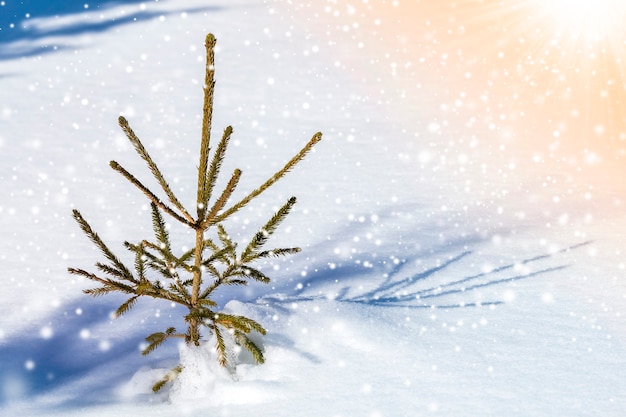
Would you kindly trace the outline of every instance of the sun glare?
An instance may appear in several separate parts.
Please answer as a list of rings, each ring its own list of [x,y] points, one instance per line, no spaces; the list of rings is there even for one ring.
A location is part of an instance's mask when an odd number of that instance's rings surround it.
[[[537,5],[546,14],[546,18],[554,23],[554,27],[562,34],[578,40],[589,41],[595,41],[603,39],[614,41],[619,39],[621,41],[624,34],[624,20],[626,16],[626,0],[533,0]]]

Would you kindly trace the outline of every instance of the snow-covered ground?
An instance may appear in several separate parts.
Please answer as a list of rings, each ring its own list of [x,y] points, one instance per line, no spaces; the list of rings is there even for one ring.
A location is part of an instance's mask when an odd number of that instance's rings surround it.
[[[550,38],[545,16],[516,27],[514,16],[475,2],[191,0],[67,5],[59,15],[15,8],[14,2],[0,2],[0,14],[31,12],[22,29],[8,26],[21,19],[0,17],[0,239],[3,289],[0,293],[0,414],[8,416],[214,415],[225,416],[623,416],[626,410],[625,231],[622,118],[618,117],[622,81],[614,72],[593,67],[611,61],[611,54],[581,66],[578,60],[594,51],[570,52],[562,38]],[[274,282],[224,294],[219,301],[229,309],[254,317],[266,327],[264,366],[241,363],[234,378],[214,368],[193,378],[197,386],[150,395],[150,382],[178,363],[179,348],[173,341],[146,358],[139,353],[145,335],[179,324],[182,311],[157,302],[143,301],[127,316],[111,320],[118,298],[89,298],[81,292],[91,284],[65,273],[68,266],[89,268],[100,257],[72,220],[71,209],[78,208],[113,249],[150,231],[149,207],[141,194],[107,166],[113,158],[144,180],[151,176],[115,122],[123,113],[185,201],[194,199],[204,68],[203,39],[211,31],[218,39],[214,133],[232,123],[236,135],[225,169],[242,168],[241,194],[272,174],[318,130],[325,135],[313,154],[230,225],[245,240],[292,194],[299,198],[296,208],[276,235],[275,243],[302,246],[303,253],[264,266]]]

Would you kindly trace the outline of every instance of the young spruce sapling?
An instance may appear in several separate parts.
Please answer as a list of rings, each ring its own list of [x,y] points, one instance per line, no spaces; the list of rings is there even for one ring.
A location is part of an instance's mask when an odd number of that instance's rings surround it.
[[[226,186],[218,195],[214,190],[233,130],[230,126],[225,129],[210,159],[210,139],[214,92],[214,49],[217,39],[210,33],[205,40],[206,58],[202,130],[199,157],[195,214],[187,209],[176,196],[163,175],[124,117],[119,116],[119,124],[139,155],[145,162],[167,198],[162,199],[117,162],[111,161],[110,166],[140,190],[151,202],[151,217],[154,237],[136,243],[124,242],[124,247],[134,255],[134,265],[129,267],[113,253],[78,210],[73,210],[73,216],[84,233],[101,251],[106,260],[95,263],[96,273],[77,268],[67,269],[72,274],[82,276],[99,284],[96,288],[88,289],[83,292],[96,297],[115,292],[126,294],[128,298],[117,309],[115,315],[119,316],[130,310],[140,297],[152,297],[185,306],[188,312],[184,317],[187,328],[184,333],[172,327],[146,337],[147,346],[142,353],[146,355],[170,338],[181,338],[189,345],[199,346],[202,338],[201,329],[205,329],[214,336],[218,362],[223,366],[229,366],[229,343],[235,343],[247,350],[258,363],[264,363],[263,350],[248,337],[250,332],[267,333],[262,325],[248,317],[220,312],[213,295],[221,286],[246,285],[252,280],[267,284],[270,278],[252,265],[260,259],[287,255],[301,251],[296,247],[265,249],[265,244],[296,203],[296,198],[292,197],[275,213],[242,250],[238,251],[236,244],[229,236],[223,223],[279,180],[307,155],[322,136],[319,132],[282,168],[241,200],[231,204],[230,200],[243,172],[235,168]],[[193,231],[196,240],[190,243],[191,250],[177,254],[172,246],[164,214]],[[155,392],[179,373],[182,368],[177,366],[152,388]]]

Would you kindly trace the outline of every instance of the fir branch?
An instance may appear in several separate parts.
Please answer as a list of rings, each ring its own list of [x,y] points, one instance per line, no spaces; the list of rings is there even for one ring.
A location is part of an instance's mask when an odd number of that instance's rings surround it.
[[[205,264],[207,265],[203,265],[209,273],[211,275],[214,277],[219,277],[220,275],[220,273],[214,265],[210,264]]]
[[[151,296],[158,295],[160,288],[160,284],[157,280],[154,284],[148,280],[144,278],[139,283],[136,287],[135,292],[140,295],[146,295]]]
[[[216,150],[214,153],[207,175],[207,182],[203,191],[199,204],[202,204],[206,208],[207,206],[217,179],[223,162],[225,157],[225,153],[233,130],[232,126],[228,126],[225,130]],[[201,222],[204,218],[204,213],[207,211],[203,211],[203,216],[198,218]]]
[[[229,248],[229,251],[225,252],[230,256],[231,259],[226,259],[228,265],[230,265],[236,261],[236,255],[235,251],[236,251],[237,244],[232,241],[226,230],[222,224],[217,224],[217,231],[218,237],[223,245],[224,248]]]
[[[67,270],[70,274],[82,276],[91,280],[97,281],[100,282],[105,282],[107,281],[103,278],[98,277],[94,274],[85,270],[78,268],[73,268],[71,267],[67,269]]]
[[[204,195],[207,195],[207,172],[209,153],[211,127],[212,121],[213,99],[215,83],[214,78],[215,67],[214,66],[214,49],[216,40],[213,34],[208,34],[205,39],[206,57],[206,65],[204,86],[203,113],[199,166],[198,170],[197,211],[199,221],[202,221],[206,208],[203,202]],[[205,199],[208,201],[209,196]]]
[[[269,238],[275,231],[283,220],[284,220],[291,210],[296,201],[296,197],[291,197],[286,204],[281,207],[260,230],[251,241],[242,253],[241,256],[242,263],[246,263],[251,261],[256,258],[257,251],[266,243]]]
[[[243,269],[245,266],[232,261],[226,260],[227,267],[221,273],[211,264],[207,264],[206,267],[212,275],[216,278],[212,284],[206,288],[199,296],[199,298],[205,298],[221,285],[225,284],[229,284],[233,281],[230,277],[235,276],[242,276],[247,277]],[[247,283],[241,284],[237,282],[232,282],[235,285],[247,285]]]
[[[152,217],[153,229],[158,242],[160,243],[159,250],[165,255],[171,255],[171,246],[168,232],[166,228],[166,225],[157,205],[153,202],[151,202]]]
[[[134,253],[137,259],[137,256],[141,256],[145,258],[145,262],[153,269],[160,271],[160,268],[166,268],[166,262],[161,258],[155,255],[146,249],[147,248],[153,249],[160,253],[160,249],[158,246],[144,240],[138,244],[133,244],[127,241],[124,242],[124,246],[130,251]]]
[[[213,321],[216,317],[216,313],[208,308],[204,307],[200,305],[194,308],[191,308],[189,312],[185,317],[185,321],[189,322],[193,320],[209,321]]]
[[[169,373],[168,373],[161,379],[154,384],[151,389],[154,394],[158,393],[169,381],[170,383]]]
[[[128,242],[124,242],[125,247],[136,254],[136,260],[138,255],[145,257],[145,264],[153,270],[159,273],[166,278],[171,279],[175,278],[175,274],[171,270],[171,266],[167,264],[166,260],[159,257],[144,249],[147,248],[153,249],[160,253],[164,252],[159,246],[147,241],[142,241],[140,245],[135,245]]]
[[[145,267],[147,256],[145,256],[145,252],[143,246],[139,244],[135,257],[135,270],[137,273],[140,284],[141,283],[146,280],[145,273]]]
[[[141,351],[142,355],[147,355],[153,351],[169,338],[184,338],[185,335],[177,333],[175,327],[170,327],[164,332],[158,332],[151,335],[144,339],[149,343],[147,347]]]
[[[227,280],[223,280],[222,283],[224,285],[237,285],[244,286],[248,285],[248,281],[240,279],[225,279]]]
[[[234,336],[237,343],[248,351],[256,362],[259,364],[264,364],[265,360],[263,352],[253,341],[248,338],[246,334],[240,331],[235,331]]]
[[[153,254],[148,251],[144,251],[144,255],[148,258],[148,265],[153,269],[160,273],[167,278],[174,279],[178,277],[178,273],[176,272],[176,268],[182,268],[188,272],[192,272],[192,267],[186,264],[185,262],[188,257],[187,253],[183,255],[186,259],[178,258],[172,254],[168,246],[163,247],[163,245],[157,245],[151,242],[145,240],[141,242],[141,246],[152,249],[158,252],[163,257],[159,257]],[[126,243],[131,246],[137,246]]]
[[[193,219],[184,207],[176,197],[167,182],[143,145],[129,125],[128,121],[121,115],[118,120],[120,126],[134,147],[137,152],[147,164],[153,175],[159,183],[173,205],[180,210],[188,221],[193,221]]]
[[[110,161],[110,166],[126,178],[130,182],[138,188],[157,206],[180,222],[189,226],[194,227],[194,221],[192,218],[188,219],[180,215],[162,201],[129,172],[118,163],[115,161]]]
[[[213,254],[208,258],[202,262],[203,266],[207,267],[211,264],[217,260],[220,260],[225,263],[228,263],[228,258],[227,260],[226,255],[232,252],[232,247],[227,246],[216,251],[213,251]]]
[[[179,294],[182,297],[187,300],[190,300],[190,295],[188,291],[185,287],[180,281],[176,280],[174,283],[170,283],[169,288],[170,292],[175,292]]]
[[[235,245],[231,239],[230,238],[225,228],[222,224],[218,224],[217,227],[217,234],[224,247],[234,247]]]
[[[103,287],[107,288],[107,292],[117,291],[129,294],[134,294],[135,292],[134,288],[121,282],[112,279],[102,278],[94,274],[89,272],[82,269],[72,268],[68,268],[68,273],[75,275],[79,275],[87,278],[93,281],[99,282]],[[90,290],[84,290],[85,293],[91,294]]]
[[[153,393],[156,393],[162,389],[168,382],[173,382],[183,370],[183,365],[179,365],[169,371],[163,378],[155,383],[152,388]]]
[[[259,259],[263,258],[284,256],[301,252],[301,248],[297,247],[291,248],[278,248],[259,252],[255,257],[255,259]]]
[[[202,298],[198,300],[198,305],[203,306],[216,307],[217,305],[217,303],[212,300],[204,298]]]
[[[220,313],[215,317],[215,322],[225,327],[235,329],[247,333],[255,331],[265,336],[266,331],[259,323],[252,319],[243,316]]]
[[[286,217],[290,212],[293,207],[297,201],[296,197],[291,197],[272,217],[263,228],[264,232],[264,236],[273,234],[280,224]]]
[[[136,302],[139,295],[136,295],[130,298],[119,307],[118,308],[115,313],[115,317],[119,317],[127,312],[133,307]]]
[[[218,245],[211,239],[206,239],[204,242],[205,249],[206,248],[208,248],[212,250],[212,251],[216,251],[220,249]]]
[[[178,258],[178,265],[183,267],[184,268],[189,272],[191,272],[192,271],[192,267],[186,263],[189,260],[193,257],[196,248],[192,248],[186,252]]]
[[[216,346],[217,359],[220,365],[226,367],[228,363],[227,356],[227,351],[225,341],[222,335],[221,331],[218,326],[214,324],[211,327],[214,332],[216,340]]]
[[[138,294],[167,300],[184,306],[190,308],[191,308],[191,304],[190,300],[182,296],[180,296],[163,288],[158,281],[153,284],[146,280],[146,286],[141,290],[137,290]]]
[[[205,230],[211,223],[211,221],[225,205],[237,186],[241,175],[241,171],[237,168],[233,173],[229,182],[218,199],[216,201],[210,210],[209,213],[204,220],[201,227]]]
[[[83,290],[83,293],[90,295],[94,297],[97,297],[114,292],[119,290],[113,287],[98,287],[100,288],[87,289]]]
[[[208,268],[210,269],[213,274],[213,275],[217,277],[211,285],[206,287],[199,295],[198,298],[200,300],[204,299],[208,299],[208,296],[218,287],[222,284],[222,277],[216,269],[211,265]]]
[[[145,255],[150,256],[150,260],[147,263],[148,267],[157,272],[165,278],[168,279],[176,279],[177,275],[175,269],[171,268],[162,260],[157,258],[152,255]],[[157,259],[155,260],[152,259]]]
[[[311,139],[292,159],[288,161],[286,165],[282,169],[278,171],[264,183],[246,197],[219,215],[213,218],[210,223],[214,224],[222,221],[245,206],[253,199],[259,195],[280,179],[298,163],[312,150],[313,146],[321,140],[322,136],[321,132],[317,132]]]
[[[124,272],[110,265],[105,264],[98,261],[95,265],[99,270],[115,277],[135,283],[138,281],[132,276],[125,276]]]
[[[266,284],[270,282],[270,278],[268,277],[260,271],[256,269],[246,265],[240,267],[233,275],[236,276],[242,276],[247,278],[251,278],[255,280]]]
[[[74,209],[73,212],[73,216],[79,225],[81,229],[88,237],[101,251],[104,255],[125,278],[126,280],[135,281],[131,272],[113,253],[106,245],[95,231],[91,227],[78,210]]]

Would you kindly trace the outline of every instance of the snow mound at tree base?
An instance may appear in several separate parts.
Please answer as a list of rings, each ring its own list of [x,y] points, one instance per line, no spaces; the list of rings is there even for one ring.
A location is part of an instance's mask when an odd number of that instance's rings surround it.
[[[183,369],[174,382],[166,386],[157,394],[152,393],[151,388],[155,383],[166,375],[170,370],[166,368],[150,369],[144,368],[135,373],[129,382],[120,387],[118,392],[120,399],[133,402],[140,402],[144,400],[151,402],[168,402],[180,408],[213,407],[247,404],[258,404],[273,400],[277,397],[268,387],[267,381],[247,380],[254,375],[254,365],[242,364],[237,367],[237,373],[232,373],[218,364],[211,342],[207,342],[198,347],[181,344],[179,349],[180,353],[180,361]]]
[[[184,408],[195,404],[205,407],[215,407],[245,404],[257,404],[275,400],[277,395],[270,390],[272,382],[268,385],[267,376],[259,374],[258,368],[247,351],[239,349],[235,346],[229,353],[230,361],[237,366],[233,368],[226,368],[219,365],[215,348],[216,341],[214,336],[196,346],[191,346],[179,342],[179,360],[182,370],[174,381],[165,385],[158,394],[152,393],[151,387],[170,372],[172,368],[143,368],[134,374],[132,378],[118,389],[118,395],[122,400],[131,401],[167,402]],[[228,313],[242,315],[258,320],[260,315],[258,308],[236,301],[230,301],[225,308]],[[263,346],[263,337],[257,334],[251,336],[259,346]],[[270,346],[268,352],[272,357],[276,349]]]
[[[276,397],[259,382],[240,380],[240,375],[231,372],[218,364],[211,340],[198,347],[194,346],[180,345],[180,358],[183,369],[175,381],[169,393],[169,401],[175,405],[183,405],[200,401],[203,406],[219,406],[262,403]],[[251,365],[240,365],[241,372]]]

